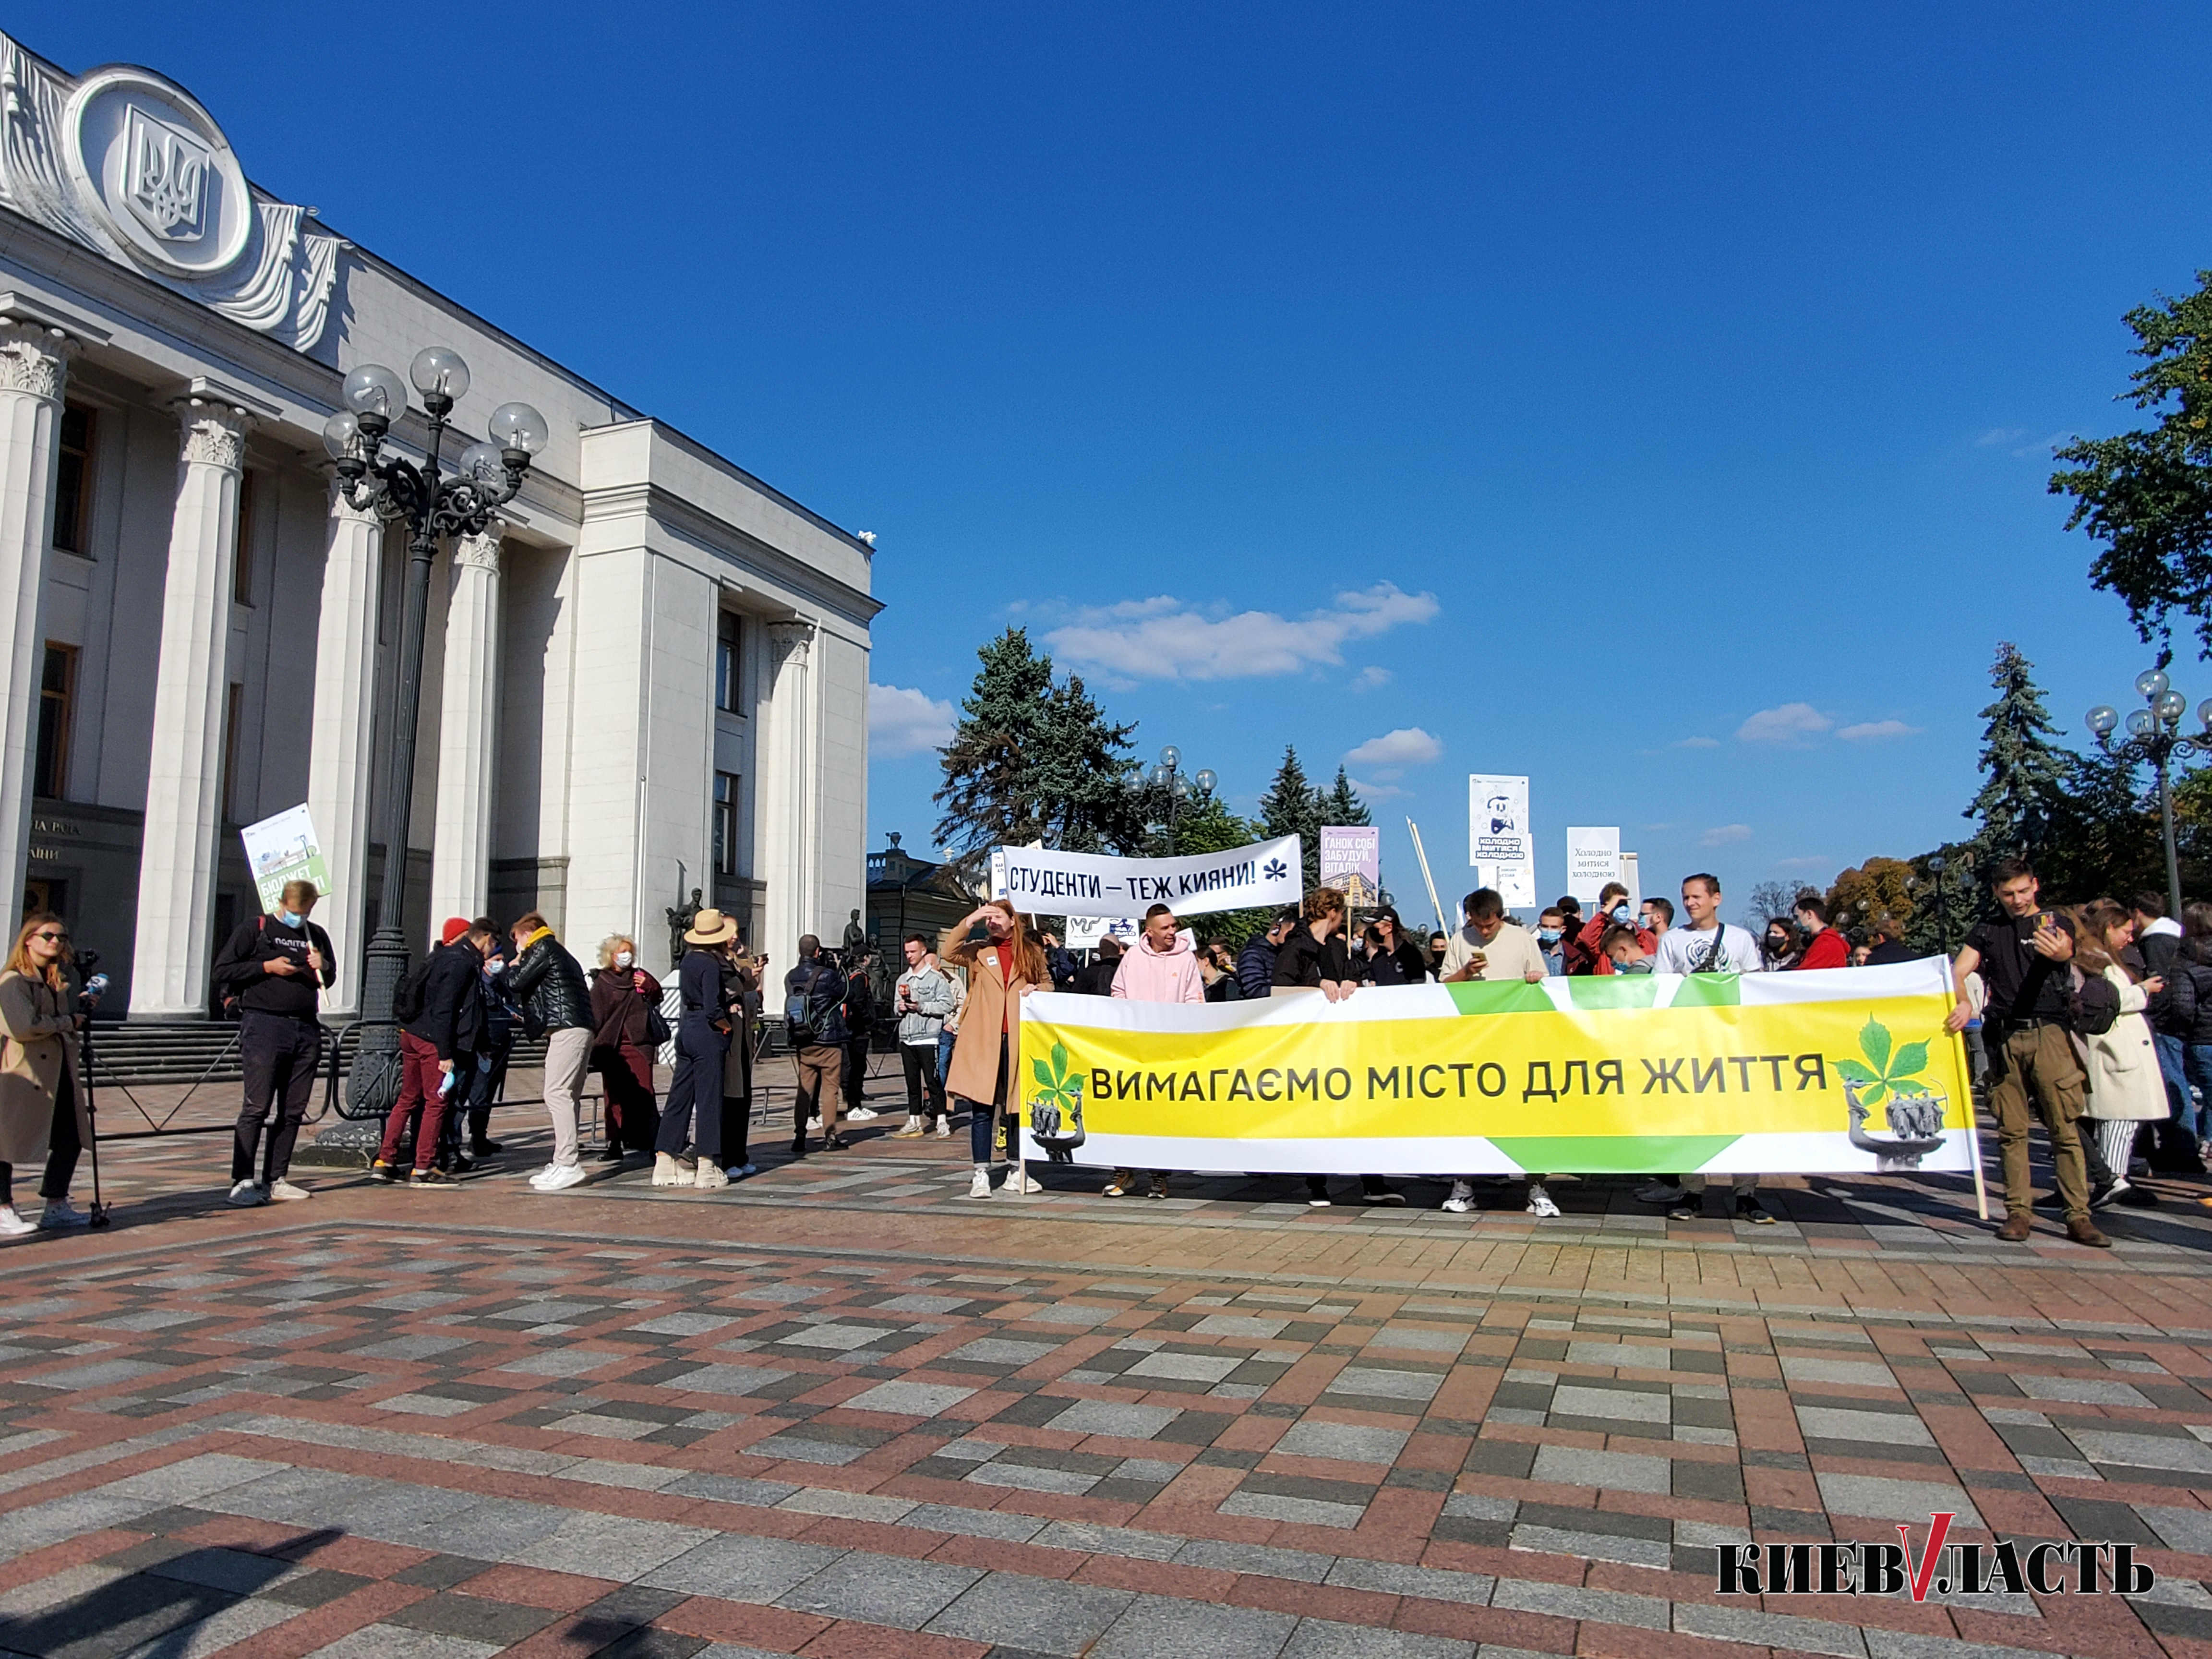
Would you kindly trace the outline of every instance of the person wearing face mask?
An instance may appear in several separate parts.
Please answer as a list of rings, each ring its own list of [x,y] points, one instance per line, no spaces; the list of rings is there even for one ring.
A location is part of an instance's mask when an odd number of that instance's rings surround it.
[[[1589,964],[1578,969],[1570,963],[1570,971],[1603,975],[1613,972],[1613,963],[1602,948],[1602,941],[1609,927],[1637,926],[1626,885],[1617,882],[1607,883],[1601,890],[1595,914],[1582,927],[1572,957]],[[1648,953],[1656,949],[1656,938],[1639,928],[1641,946]]]
[[[1540,913],[1536,935],[1540,951],[1546,966],[1547,976],[1564,976],[1567,972],[1565,956],[1565,918],[1555,906]]]
[[[530,1179],[532,1188],[546,1194],[564,1190],[584,1181],[578,1134],[578,1097],[589,1066],[595,1024],[588,988],[581,968],[542,914],[532,910],[515,922],[510,931],[514,955],[507,981],[532,1033],[543,1032],[548,1043],[544,1070],[544,1097],[554,1135],[552,1162]]]
[[[320,992],[336,983],[336,963],[329,935],[307,919],[320,895],[311,881],[294,880],[283,886],[277,908],[242,925],[226,943],[213,964],[211,977],[217,991],[238,1012],[245,1098],[235,1127],[229,1204],[241,1207],[307,1199],[311,1194],[287,1180],[291,1155],[311,1097],[323,1049],[318,1015]],[[257,1180],[256,1165],[263,1127],[280,1095],[282,1106],[268,1136],[265,1161]]]
[[[1795,926],[1788,918],[1776,917],[1768,920],[1761,943],[1762,957],[1766,971],[1786,971],[1797,966],[1801,953]]]
[[[604,1162],[619,1163],[628,1155],[652,1152],[659,1120],[653,1085],[653,1016],[660,1007],[663,992],[660,983],[638,963],[635,940],[619,933],[603,940],[599,951],[599,965],[592,976],[591,994],[593,1024],[592,1060],[601,1079],[605,1107]]]
[[[1671,902],[1663,896],[1656,896],[1644,899],[1639,909],[1638,924],[1654,942],[1652,947],[1671,930],[1674,916],[1674,908]]]
[[[1368,928],[1368,950],[1365,972],[1367,982],[1379,987],[1425,984],[1430,972],[1426,953],[1406,933],[1395,908],[1387,906],[1376,912]]]

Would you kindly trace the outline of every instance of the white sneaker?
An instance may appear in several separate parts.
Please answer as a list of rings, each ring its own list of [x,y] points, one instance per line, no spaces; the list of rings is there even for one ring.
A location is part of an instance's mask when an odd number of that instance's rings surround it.
[[[1022,1194],[1035,1194],[1045,1190],[1041,1183],[1016,1169],[1010,1171],[1007,1178],[1004,1184],[1005,1189]]]
[[[844,1115],[844,1121],[849,1122],[873,1121],[880,1115],[874,1110],[863,1106],[847,1111]]]
[[[694,1184],[696,1188],[724,1188],[729,1184],[727,1176],[718,1162],[702,1157],[696,1164]]]
[[[902,1127],[893,1132],[893,1138],[918,1138],[926,1132],[921,1118],[909,1114]]]
[[[313,1196],[312,1191],[291,1183],[287,1178],[280,1178],[267,1190],[270,1201],[283,1202],[307,1200]]]
[[[550,1166],[542,1180],[533,1178],[532,1184],[538,1191],[547,1193],[559,1192],[582,1183],[589,1177],[580,1165]]]
[[[0,1206],[0,1236],[18,1237],[31,1234],[39,1230],[35,1224],[23,1218],[12,1206]]]
[[[694,1166],[690,1161],[678,1158],[665,1152],[656,1152],[654,1165],[650,1184],[654,1187],[677,1187],[692,1185],[695,1176]]]
[[[1528,1213],[1544,1218],[1558,1218],[1562,1212],[1540,1183],[1531,1183],[1528,1190]]]
[[[935,1133],[937,1138],[941,1139],[951,1138],[951,1127],[949,1115],[939,1118]]]
[[[822,1120],[818,1115],[807,1120],[806,1129],[807,1133],[820,1133],[822,1127]]]
[[[552,1176],[558,1166],[555,1164],[550,1164],[532,1174],[528,1178],[528,1184],[534,1188],[542,1188],[546,1182]]]
[[[1455,1213],[1465,1213],[1472,1211],[1474,1194],[1472,1182],[1464,1179],[1454,1180],[1449,1195],[1441,1206],[1444,1211]]]
[[[988,1170],[979,1167],[974,1170],[969,1188],[967,1196],[971,1199],[988,1199],[993,1194]]]
[[[89,1215],[74,1207],[65,1197],[47,1200],[37,1225],[40,1231],[54,1231],[88,1225],[90,1219]]]
[[[237,1182],[228,1194],[227,1204],[235,1207],[251,1207],[261,1206],[268,1201],[268,1196],[255,1182],[249,1179]]]
[[[1638,1202],[1656,1205],[1680,1203],[1686,1195],[1686,1189],[1678,1182],[1655,1179],[1636,1190],[1634,1196]]]

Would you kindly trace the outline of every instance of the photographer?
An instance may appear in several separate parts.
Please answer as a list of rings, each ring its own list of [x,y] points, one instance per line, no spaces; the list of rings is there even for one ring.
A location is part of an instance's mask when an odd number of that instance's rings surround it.
[[[9,1063],[0,1073],[0,1237],[83,1225],[91,1218],[70,1204],[67,1194],[81,1148],[91,1139],[91,1126],[77,1066],[76,1034],[88,1017],[69,966],[69,938],[58,916],[38,911],[27,917],[0,976],[0,1024],[10,1043]],[[36,1225],[23,1219],[15,1209],[12,1185],[14,1165],[40,1161],[46,1166],[40,1189],[46,1206]]]
[[[308,1105],[322,1054],[323,1037],[318,1018],[320,992],[336,982],[335,963],[329,936],[308,919],[320,895],[313,883],[302,879],[284,884],[276,910],[244,923],[224,945],[211,969],[216,989],[240,1014],[239,1042],[244,1069],[243,1107],[236,1121],[229,1205],[240,1207],[308,1199],[311,1193],[288,1182],[289,1164]],[[262,1130],[280,1093],[282,1108],[269,1136],[263,1176],[257,1182],[255,1170]]]

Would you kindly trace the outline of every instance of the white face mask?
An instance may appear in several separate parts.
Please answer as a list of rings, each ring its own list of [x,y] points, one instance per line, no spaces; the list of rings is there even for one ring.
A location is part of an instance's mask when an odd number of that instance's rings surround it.
[[[616,952],[614,961],[617,967],[620,969],[628,969],[632,966],[634,960],[633,953],[626,951]]]

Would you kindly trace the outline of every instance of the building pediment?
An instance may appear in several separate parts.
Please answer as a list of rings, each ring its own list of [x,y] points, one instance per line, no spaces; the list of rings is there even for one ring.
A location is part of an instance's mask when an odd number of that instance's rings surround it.
[[[343,240],[314,227],[303,207],[278,201],[252,185],[221,129],[198,100],[165,77],[136,66],[113,65],[73,78],[0,34],[0,204],[299,351],[313,349],[327,326]]]

